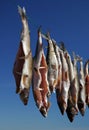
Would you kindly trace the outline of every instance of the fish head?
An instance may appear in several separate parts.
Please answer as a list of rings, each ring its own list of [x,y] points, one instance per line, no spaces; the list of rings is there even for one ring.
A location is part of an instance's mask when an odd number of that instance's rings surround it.
[[[41,114],[45,117],[47,117],[47,111],[45,107],[43,105],[40,109]]]
[[[81,108],[80,112],[83,117],[85,113],[85,109],[83,108]]]
[[[64,113],[66,110],[67,106],[65,102],[63,102],[60,108],[62,115],[64,115]]]
[[[85,105],[82,101],[78,103],[78,107],[82,116],[84,116],[85,110]]]
[[[67,108],[66,112],[69,120],[71,121],[69,122],[73,122],[75,115],[71,113],[71,112],[70,108]]]
[[[29,97],[29,90],[25,88],[20,92],[20,97],[22,101],[24,104],[25,105],[27,105]]]
[[[67,104],[63,101],[62,101],[60,97],[57,95],[57,103],[62,115],[64,115],[65,110],[66,112]],[[61,96],[61,95],[60,94],[60,96]]]
[[[38,88],[37,88],[33,90],[34,96],[34,98],[36,102],[36,104],[41,114],[45,117],[47,117],[47,110],[43,103],[42,98],[41,92],[39,91],[42,91]]]
[[[68,101],[68,106],[66,110],[67,116],[70,122],[73,122],[75,115],[76,115],[74,111],[75,110],[73,106],[72,108],[72,105],[70,101],[68,99],[69,103]]]

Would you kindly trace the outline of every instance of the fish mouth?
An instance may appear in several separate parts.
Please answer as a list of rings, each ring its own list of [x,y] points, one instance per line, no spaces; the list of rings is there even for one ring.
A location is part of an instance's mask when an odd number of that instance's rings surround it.
[[[74,115],[78,115],[78,110],[76,108],[72,107],[70,110],[71,114]]]
[[[66,114],[67,112],[68,119],[71,121],[69,122],[73,122],[75,115],[78,115],[78,110],[74,107],[67,107]]]
[[[82,116],[84,116],[85,112],[84,108],[81,108],[80,112]]]
[[[82,116],[84,116],[85,111],[84,107],[84,103],[80,102],[82,103],[78,103],[78,107]]]
[[[29,90],[25,88],[21,91],[20,96],[20,98],[25,106],[26,105],[27,105],[29,97]]]
[[[72,123],[74,119],[75,115],[74,116],[71,112],[67,112],[67,115],[70,122]]]
[[[75,115],[76,115],[75,112],[74,108],[69,109],[71,108],[67,108],[66,112],[69,120],[71,122],[73,122]]]
[[[45,117],[47,117],[47,111],[45,107],[43,105],[40,109],[41,114]]]

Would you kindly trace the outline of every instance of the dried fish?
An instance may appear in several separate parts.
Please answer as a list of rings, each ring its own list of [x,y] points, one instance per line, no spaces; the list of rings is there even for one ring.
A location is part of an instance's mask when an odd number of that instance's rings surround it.
[[[53,40],[52,41],[54,46],[54,50],[57,58],[58,64],[58,76],[56,88],[56,97],[58,106],[62,114],[63,114],[63,103],[61,99],[61,94],[62,80],[62,64],[60,54],[59,47],[58,47],[56,42]]]
[[[73,90],[74,96],[71,98],[73,98],[73,102],[77,112],[77,114],[79,110],[78,109],[78,104],[76,103],[78,103],[79,89],[79,84],[78,71],[77,63],[80,59],[80,58],[77,54],[76,56],[74,52],[73,55],[74,61],[73,59],[74,72],[75,78],[74,82],[75,86],[74,84],[75,88],[74,92]]]
[[[54,49],[53,43],[48,33],[47,37],[48,37],[47,43],[48,41],[48,47],[46,61],[47,59],[48,71],[48,79],[50,91],[51,93],[55,91],[55,88],[57,84],[58,74],[58,63],[56,55]]]
[[[62,67],[62,76],[61,89],[61,96],[59,93],[60,97],[58,98],[59,102],[59,107],[61,111],[62,114],[64,114],[64,112],[65,112],[67,108],[68,94],[69,89],[70,85],[69,74],[68,70],[69,72],[68,67],[68,65],[64,56],[64,53],[61,47],[61,50],[59,47],[60,56],[62,65],[61,69]]]
[[[25,104],[23,105],[27,105],[29,97],[29,92],[31,83],[32,75],[32,55],[30,45],[30,38],[29,31],[28,22],[26,14],[26,11],[24,7],[23,8],[19,7],[18,6],[18,10],[21,17],[23,27],[21,35],[20,45],[18,50],[15,62],[13,69],[13,72],[16,83],[17,88],[16,89],[16,93],[19,93],[20,95],[20,97],[22,101]]]
[[[82,116],[84,116],[84,114],[86,107],[86,102],[85,89],[85,83],[84,70],[82,58],[80,58],[79,63],[80,61],[80,66],[79,79],[79,92],[78,103],[78,107]]]
[[[52,40],[53,41],[54,49],[57,59],[58,63],[58,77],[57,81],[56,90],[58,89],[60,92],[61,94],[61,90],[62,76],[62,64],[60,54],[59,47],[57,45],[57,43],[56,43]]]
[[[74,83],[75,80],[74,69],[70,54],[69,54],[67,50],[64,52],[64,53],[68,66],[69,73],[70,85],[69,91],[68,94],[69,95],[68,98],[68,103],[66,112],[68,117],[71,122],[74,120],[74,116],[77,114],[76,109],[74,105],[73,97],[74,97],[76,91],[75,90],[75,81]]]
[[[33,64],[33,76],[32,80],[33,78],[32,83],[33,93],[36,104],[39,109],[39,110],[44,117],[47,117],[48,110],[50,106],[50,103],[48,98],[49,96],[49,92],[50,94],[49,89],[49,84],[47,78],[48,67],[47,66],[46,60],[43,49],[42,38],[40,28],[38,31],[38,39],[37,44],[36,51]]]
[[[89,108],[89,60],[87,60],[84,67],[85,69],[85,88],[86,90],[85,89],[86,93],[86,103],[88,106]]]

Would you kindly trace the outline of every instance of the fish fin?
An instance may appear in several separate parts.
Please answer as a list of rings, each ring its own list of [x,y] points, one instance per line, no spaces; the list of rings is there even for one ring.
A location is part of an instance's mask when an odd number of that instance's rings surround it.
[[[38,68],[40,69],[45,69],[47,67],[42,66],[40,67]]]
[[[42,90],[44,89],[39,87],[38,90],[40,91],[44,91]]]
[[[60,48],[63,52],[67,50],[66,49],[63,41],[61,41],[60,44]]]
[[[72,52],[73,56],[73,58],[77,60],[78,61],[82,61],[83,60],[81,56],[80,58],[80,56],[75,54],[75,52]]]
[[[31,53],[31,51],[29,51],[29,53],[25,56],[19,57],[20,61],[22,59],[27,59]]]
[[[84,82],[80,79],[80,84],[81,88],[80,86],[81,90],[83,85],[84,87]]]
[[[22,19],[26,19],[26,12],[25,7],[21,8],[18,4],[18,11]]]

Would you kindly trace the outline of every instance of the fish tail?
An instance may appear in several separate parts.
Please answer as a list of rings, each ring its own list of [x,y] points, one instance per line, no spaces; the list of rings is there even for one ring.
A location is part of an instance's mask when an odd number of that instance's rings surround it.
[[[26,12],[25,7],[21,8],[18,4],[18,11],[22,19],[26,19]]]
[[[60,44],[60,49],[64,51],[62,52],[66,51],[66,49],[63,41],[61,41]]]

